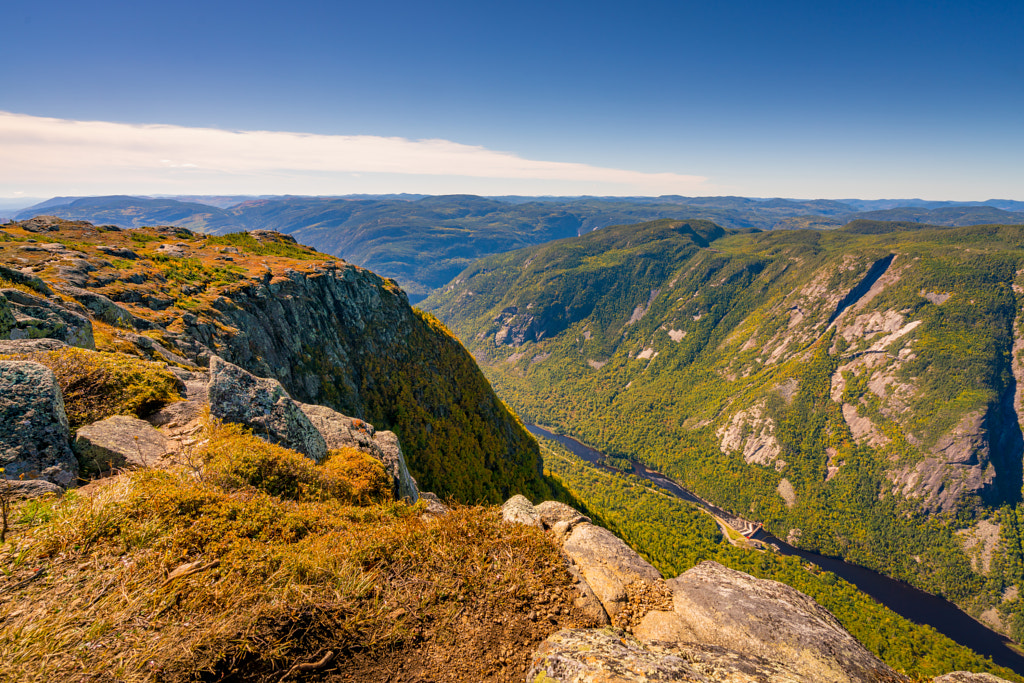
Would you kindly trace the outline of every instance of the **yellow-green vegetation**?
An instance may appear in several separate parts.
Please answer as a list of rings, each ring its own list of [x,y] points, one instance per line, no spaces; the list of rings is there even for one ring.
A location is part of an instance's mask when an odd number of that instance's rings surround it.
[[[320,466],[300,453],[266,442],[238,424],[224,424],[215,420],[207,426],[199,448],[192,457],[201,462],[205,478],[225,489],[235,489],[250,486],[282,499],[311,501],[335,499],[361,505],[387,501],[392,497],[390,481],[381,464],[369,455],[352,448],[333,450]]]
[[[303,260],[315,259],[322,260],[324,255],[311,248],[297,244],[290,237],[283,237],[276,239],[268,239],[258,240],[247,232],[239,232],[208,238],[207,243],[211,245],[217,245],[230,246],[250,254],[261,256],[278,256]]]
[[[152,258],[160,273],[169,280],[181,283],[201,284],[205,287],[224,285],[244,279],[244,269],[238,266],[210,265],[204,264],[200,258],[181,257],[177,258],[157,255]]]
[[[287,450],[263,444],[235,426],[211,425],[208,442],[187,467],[174,471],[143,470],[100,481],[56,501],[27,503],[15,511],[15,531],[0,551],[0,656],[7,681],[171,681],[216,680],[278,681],[297,664],[320,661],[333,652],[332,669],[345,680],[385,679],[365,672],[391,669],[403,651],[432,678],[444,678],[443,670],[429,669],[432,653],[439,666],[450,655],[465,654],[458,666],[479,681],[496,675],[498,650],[513,645],[524,650],[559,626],[528,622],[523,607],[545,591],[568,589],[572,582],[554,542],[537,529],[501,523],[497,509],[461,507],[438,519],[421,518],[422,509],[378,495],[376,475],[350,453],[336,453],[319,466]],[[538,633],[514,632],[493,643],[476,640],[471,626],[486,613],[501,628],[500,615],[521,619]]]
[[[696,493],[764,526],[782,539],[797,529],[801,548],[847,559],[948,597],[975,614],[998,604],[1017,582],[997,572],[982,575],[974,571],[955,534],[1005,505],[1020,506],[1022,440],[1014,411],[1014,339],[1022,337],[1024,226],[986,226],[859,235],[857,230],[730,233],[702,221],[663,221],[633,226],[613,226],[579,237],[484,259],[463,272],[453,284],[424,303],[465,341],[501,397],[524,419],[561,428],[615,457],[627,455],[663,472]],[[951,465],[941,488],[925,489],[926,474],[911,474],[921,462],[939,469],[956,452],[962,465],[975,457],[991,459],[983,475],[995,480],[982,490],[951,495],[967,475]],[[742,442],[760,431],[769,434],[778,456],[744,457]],[[854,436],[849,422],[856,417],[870,420],[880,437]],[[869,297],[865,278],[873,269],[887,273],[884,282]],[[836,326],[832,324],[844,304],[864,300]],[[739,448],[723,447],[725,432],[734,426]],[[795,494],[791,505],[778,492],[784,478]],[[973,446],[964,435],[985,420]]]
[[[702,561],[711,560],[758,577],[783,582],[809,595],[831,612],[852,635],[889,665],[912,676],[928,678],[955,670],[988,671],[1011,681],[1024,682],[1024,678],[959,645],[931,627],[914,624],[876,602],[852,585],[830,573],[807,565],[798,558],[734,547],[723,540],[719,529],[709,515],[631,475],[612,473],[589,466],[554,441],[541,439],[545,467],[565,484],[573,494],[587,501],[591,514],[635,547],[667,577],[676,576]]]
[[[114,415],[127,415],[142,416],[169,402],[179,400],[180,381],[161,364],[142,360],[120,353],[106,353],[71,347],[67,347],[60,350],[19,354],[0,355],[1,360],[30,360],[46,366],[54,372],[61,390],[71,430]]]

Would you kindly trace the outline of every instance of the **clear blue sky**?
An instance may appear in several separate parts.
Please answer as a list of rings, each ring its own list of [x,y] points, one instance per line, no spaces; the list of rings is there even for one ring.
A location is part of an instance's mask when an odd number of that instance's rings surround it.
[[[614,180],[560,182],[554,169],[538,182],[493,171],[483,180],[471,168],[450,173],[331,167],[281,170],[282,191],[296,192],[295,172],[309,180],[310,193],[323,192],[324,183],[345,191],[466,191],[499,194],[550,188],[550,194],[659,194],[677,177],[700,176],[703,183],[678,182],[683,194],[812,197],[923,197],[933,199],[1024,198],[1024,1],[1010,2],[631,2],[325,2],[85,2],[6,0],[0,7],[0,111],[25,117],[323,135],[437,139],[511,154],[518,158],[667,176],[646,191],[608,192]],[[72,167],[61,173],[0,171],[0,196],[95,192],[108,186],[74,181]],[[211,192],[242,188],[245,169],[223,167],[208,159],[192,163],[183,152],[180,164],[164,158],[167,167],[191,169],[193,179],[146,190],[125,181],[126,191],[201,191],[207,182]],[[43,146],[52,142],[51,132],[27,133],[24,126],[7,133]],[[266,192],[269,181],[263,167],[252,191]],[[20,158],[2,158],[6,165],[31,163]],[[109,192],[118,191],[116,175],[110,175]],[[622,187],[644,189],[643,178]],[[218,172],[235,180],[218,184]]]

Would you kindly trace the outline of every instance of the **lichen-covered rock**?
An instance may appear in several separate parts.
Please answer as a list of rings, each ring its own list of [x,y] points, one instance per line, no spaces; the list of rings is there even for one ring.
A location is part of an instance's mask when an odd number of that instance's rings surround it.
[[[419,497],[415,481],[409,473],[406,462],[396,435],[387,431],[377,432],[371,424],[359,419],[346,416],[325,406],[297,403],[323,437],[329,449],[355,448],[371,455],[381,463],[392,478],[394,496],[414,504]]]
[[[297,451],[317,461],[323,460],[327,453],[327,445],[322,435],[277,380],[259,378],[244,370],[215,356],[211,358],[208,391],[211,415],[227,422],[239,423],[252,429],[253,433],[269,441]]]
[[[673,608],[669,611],[656,610],[648,613],[634,630],[634,634],[643,641],[684,640],[719,646],[741,653],[778,661],[800,673],[804,680],[826,683],[881,682],[907,681],[870,653],[851,636],[830,613],[805,594],[778,582],[758,579],[711,561],[706,561],[666,583],[673,593]]]
[[[568,536],[563,547],[564,551],[579,568],[583,576],[598,598],[614,624],[618,623],[617,616],[626,607],[629,598],[627,588],[634,582],[658,582],[662,576],[655,568],[610,531],[588,523],[583,523],[576,526]]]
[[[423,501],[425,508],[423,515],[428,518],[436,518],[449,513],[450,509],[440,499],[437,495],[432,492],[419,492],[419,500]]]
[[[819,683],[820,679],[800,673],[777,661],[709,645],[690,643],[640,643],[619,631],[608,629],[567,629],[554,634],[541,643],[533,658],[526,680],[532,683],[647,683],[657,681],[671,681],[687,683]]]
[[[8,480],[0,480],[0,494],[13,501],[33,499],[51,495],[61,495],[64,489],[49,481],[40,479]]]
[[[31,339],[47,337],[61,340],[72,346],[94,349],[95,345],[91,321],[85,316],[70,310],[68,306],[18,289],[9,288],[0,290],[7,301],[15,320],[15,325],[6,333],[10,339]]]
[[[403,499],[414,504],[419,498],[417,483],[410,473],[397,435],[390,431],[377,431],[374,435],[374,442],[379,447],[382,460],[386,470],[390,473],[395,482],[395,492],[396,498]]]
[[[67,344],[59,340],[46,338],[40,338],[36,339],[0,340],[0,355],[9,354],[19,354],[40,352],[47,351],[55,351],[67,347]]]
[[[27,361],[0,361],[0,464],[5,478],[45,479],[66,488],[78,475],[78,464],[69,446],[69,426],[60,389],[53,371],[39,364]]]
[[[127,468],[141,468],[157,466],[171,449],[168,439],[146,421],[130,416],[118,415],[84,426],[77,431],[73,448],[83,469],[90,472],[99,472]]]
[[[555,501],[545,501],[534,507],[544,528],[552,531],[559,540],[563,540],[575,526],[582,523],[589,523],[593,520],[568,505]]]
[[[505,502],[501,508],[503,521],[510,523],[516,523],[539,528],[543,528],[540,517],[535,510],[533,505],[528,499],[521,495],[517,494]]]
[[[977,673],[958,671],[942,675],[934,678],[932,683],[1010,683],[1005,679],[1001,678],[989,673]]]

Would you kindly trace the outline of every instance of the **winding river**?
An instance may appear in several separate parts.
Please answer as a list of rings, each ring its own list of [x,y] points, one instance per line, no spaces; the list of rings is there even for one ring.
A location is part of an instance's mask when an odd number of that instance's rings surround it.
[[[1024,675],[1024,655],[1011,648],[1009,640],[980,623],[946,600],[875,572],[843,561],[795,548],[761,530],[755,535],[756,539],[775,544],[782,554],[799,556],[844,579],[898,614],[916,623],[931,626],[953,640],[981,654],[989,657],[997,664]],[[681,499],[701,506],[715,514],[728,518],[732,515],[697,496],[674,482],[634,461],[634,474],[650,481]],[[536,425],[529,424],[525,427],[534,435],[554,440],[590,464],[599,465],[604,457],[603,453],[573,438],[558,434]]]

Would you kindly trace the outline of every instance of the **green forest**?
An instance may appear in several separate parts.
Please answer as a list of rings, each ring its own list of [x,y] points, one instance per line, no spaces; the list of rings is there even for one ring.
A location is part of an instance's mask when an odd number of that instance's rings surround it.
[[[669,476],[687,488],[800,547],[868,567],[950,599],[975,616],[998,614],[1004,632],[1022,640],[1019,598],[1021,547],[1008,520],[1020,511],[1022,439],[1015,406],[1014,343],[1019,338],[1024,264],[1024,227],[982,226],[947,229],[802,231],[739,233],[702,221],[659,221],[607,228],[588,235],[484,259],[467,269],[453,284],[424,303],[468,345],[498,393],[525,421],[548,425],[575,436],[613,457],[631,457]],[[985,547],[986,567],[971,540],[989,524],[1000,526],[1002,541]]]

